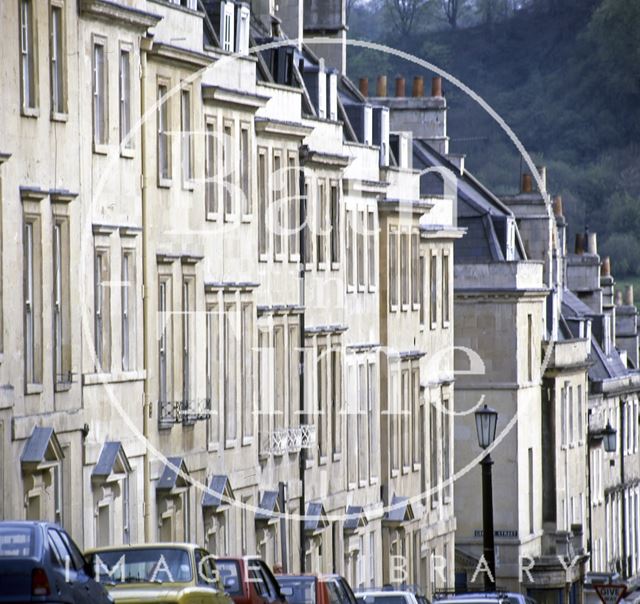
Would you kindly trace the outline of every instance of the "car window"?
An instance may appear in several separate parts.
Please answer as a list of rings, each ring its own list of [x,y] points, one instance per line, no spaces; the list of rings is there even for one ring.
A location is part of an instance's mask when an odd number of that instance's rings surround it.
[[[196,550],[195,555],[197,579],[198,584],[208,586],[215,588],[217,587],[216,575],[212,564],[213,560],[205,550]]]
[[[22,526],[0,525],[0,558],[5,557],[33,557],[35,552],[35,535],[34,528],[29,526]]]
[[[259,596],[264,597],[269,597],[269,591],[259,567],[251,565],[248,568],[248,579],[249,583],[253,585],[255,589]]]
[[[96,579],[102,582],[119,582],[130,583],[155,581],[161,583],[188,582],[192,581],[192,565],[188,551],[176,547],[156,548],[128,548],[96,552],[93,556],[94,560],[91,564],[96,566]]]
[[[67,547],[68,551],[70,552],[73,564],[76,570],[80,570],[84,568],[86,564],[85,558],[84,557],[76,545],[70,537],[65,531],[54,531],[59,533],[61,538],[64,542]]]
[[[271,597],[276,598],[280,596],[280,592],[278,584],[274,576],[269,568],[264,561],[260,560],[256,560],[254,561],[262,574],[264,580],[270,593]]]
[[[230,560],[216,560],[216,566],[225,592],[232,596],[237,595],[242,595],[242,583],[240,577],[240,570],[239,565],[236,561]]]
[[[66,567],[68,559],[71,567],[75,569],[75,564],[73,563],[73,559],[58,530],[50,529],[47,532],[54,560],[58,565]]]
[[[329,595],[329,604],[348,604],[348,601],[344,592],[339,586],[335,580],[328,580],[324,582],[328,591]]]
[[[406,602],[404,595],[377,595],[363,594],[357,597],[367,604],[405,604]]]
[[[316,604],[316,579],[312,577],[286,576],[278,576],[277,579],[281,589],[286,588],[286,594],[284,594],[288,604]]]
[[[343,594],[344,600],[349,604],[357,604],[355,596],[350,586],[347,582],[343,577],[338,577],[337,582],[340,589]]]

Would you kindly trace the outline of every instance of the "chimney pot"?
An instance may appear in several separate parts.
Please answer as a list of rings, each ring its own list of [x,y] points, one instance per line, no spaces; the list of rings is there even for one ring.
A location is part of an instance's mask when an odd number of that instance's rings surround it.
[[[585,250],[585,237],[584,233],[576,233],[575,242],[575,254],[580,255],[584,254]]]
[[[387,75],[380,75],[377,80],[377,84],[376,97],[387,97]]]
[[[611,265],[610,258],[611,257],[607,256],[603,259],[601,266],[601,276],[603,277],[607,277],[611,276]]]
[[[537,166],[537,169],[541,180],[543,184],[545,189],[546,189],[546,166],[542,165],[544,166]]]
[[[557,217],[562,217],[563,215],[563,206],[562,197],[561,195],[557,195],[554,199],[553,206],[554,215]]]
[[[594,233],[588,233],[587,240],[587,253],[596,255],[598,253],[597,248],[597,233],[593,232]]]
[[[397,76],[399,77],[396,77],[396,97],[402,98],[401,97],[406,97],[406,85],[405,78],[401,76]]]
[[[616,290],[615,293],[615,305],[617,306],[621,306],[623,302],[623,298],[622,293],[620,290]]]
[[[624,304],[628,306],[633,306],[634,304],[634,296],[633,285],[627,285],[625,286],[624,295]]]
[[[415,76],[413,82],[413,97],[419,98],[424,96],[424,78],[421,76]]]
[[[359,89],[361,93],[365,98],[369,96],[369,79],[367,78],[360,78],[359,83]]]
[[[432,78],[431,93],[431,97],[443,97],[442,86],[442,78],[439,76],[435,76]]]
[[[521,192],[524,193],[531,193],[532,191],[532,178],[531,174],[527,173],[523,173],[522,176]]]

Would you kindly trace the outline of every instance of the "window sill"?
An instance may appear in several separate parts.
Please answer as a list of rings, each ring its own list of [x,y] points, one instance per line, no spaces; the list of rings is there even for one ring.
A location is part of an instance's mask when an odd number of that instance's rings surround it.
[[[404,475],[408,474],[411,468],[410,466],[404,466],[403,464],[402,470],[402,474]]]
[[[450,326],[450,322],[448,321],[443,321],[442,327],[444,328],[442,329],[448,329]]]
[[[410,309],[410,305],[405,303],[403,303],[401,308],[402,312],[408,312]]]
[[[334,452],[332,456],[332,460],[333,462],[337,462],[341,461],[342,457],[342,456],[341,452]]]
[[[435,510],[438,506],[438,499],[436,498],[432,498],[431,501],[431,510]]]
[[[437,322],[431,322],[430,327],[431,330],[433,330],[437,329]]]
[[[64,123],[68,121],[68,114],[66,113],[52,112],[50,116],[50,120],[54,122],[60,122]]]
[[[71,390],[72,388],[72,382],[59,382],[54,385],[54,392],[58,393],[61,392],[67,392]]]
[[[336,271],[340,270],[340,263],[338,262],[332,262],[331,265],[331,269],[332,271]]]
[[[395,478],[399,476],[399,470],[397,469],[392,469],[391,472],[391,477],[394,478]]]
[[[224,222],[227,223],[235,223],[237,218],[235,213],[231,211],[228,211],[224,213]]]
[[[253,436],[247,436],[242,438],[242,445],[243,447],[252,445],[254,441],[254,440]]]
[[[374,285],[370,285],[368,289],[369,293],[376,293],[377,291],[377,287]]]
[[[132,148],[125,147],[121,145],[120,148],[120,155],[122,158],[129,159],[134,159],[135,155],[135,150]]]
[[[359,284],[358,287],[358,293],[364,293],[365,291],[365,285],[363,284]]]
[[[23,105],[21,109],[21,114],[23,117],[34,118],[38,118],[40,114],[39,108],[35,107],[31,108],[32,107],[26,107]]]
[[[421,464],[419,463],[415,463],[414,461],[413,466],[413,471],[420,471],[421,469]]]
[[[347,293],[354,293],[355,291],[355,287],[352,285],[347,285]]]
[[[207,210],[205,218],[207,221],[216,222],[220,220],[220,214],[217,212],[208,212]]]
[[[237,440],[235,439],[228,439],[230,440],[225,440],[225,449],[231,449],[236,447],[237,445]]]
[[[391,304],[390,307],[390,312],[398,312],[398,306],[394,304]]]
[[[269,258],[268,254],[264,253],[260,253],[262,254],[259,254],[259,262],[267,263],[269,259]]]
[[[289,262],[294,263],[300,263],[300,256],[298,253],[294,253],[289,255]]]
[[[93,147],[93,153],[99,155],[107,155],[108,153],[108,145],[105,143],[96,143],[94,140]]]
[[[305,271],[310,272],[313,270],[313,262],[309,262],[305,263]]]
[[[412,306],[412,310],[415,311],[419,311],[420,309],[420,304],[418,303],[413,303]]]
[[[348,483],[348,490],[355,490],[357,486],[356,483],[350,483],[352,482]]]
[[[167,421],[163,421],[163,419],[159,417],[158,422],[158,430],[163,431],[167,431],[165,432],[171,431],[174,425],[178,425],[172,420],[167,418]]]
[[[208,442],[207,450],[210,452],[218,452],[220,448],[219,443],[210,442],[209,444]]]
[[[378,483],[378,478],[376,477],[371,477],[369,483],[371,486],[379,484]]]
[[[244,223],[251,223],[253,220],[253,214],[243,214],[241,217],[241,222]]]
[[[146,379],[146,372],[143,370],[139,371],[113,372],[98,372],[87,374],[83,374],[83,385],[95,385],[107,383],[117,383],[141,381]]]
[[[29,383],[25,385],[25,393],[26,395],[37,394],[41,394],[43,391],[43,384]]]
[[[158,180],[158,188],[171,188],[172,184],[172,180],[173,179],[169,178],[160,177]]]
[[[282,263],[285,261],[285,257],[284,253],[276,253],[278,254],[274,254],[274,262],[281,263]]]
[[[326,456],[320,456],[318,460],[318,466],[320,466],[327,465],[328,459],[329,458],[325,455]]]
[[[186,191],[192,192],[195,190],[195,186],[194,182],[190,179],[191,180],[183,181],[182,184],[182,189]]]
[[[317,267],[319,271],[323,271],[327,270],[328,266],[326,262],[318,262],[318,266]]]
[[[312,459],[306,459],[305,462],[304,466],[305,470],[310,469],[314,467],[314,463]]]
[[[368,486],[368,483],[366,479],[364,480],[360,480],[359,483],[359,488],[364,488]]]

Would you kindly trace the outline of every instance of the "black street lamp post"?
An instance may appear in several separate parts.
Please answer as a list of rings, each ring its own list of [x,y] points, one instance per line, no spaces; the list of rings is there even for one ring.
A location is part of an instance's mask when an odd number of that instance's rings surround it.
[[[484,574],[484,583],[485,591],[495,591],[495,583],[496,579],[495,570],[494,534],[493,517],[492,478],[492,467],[493,463],[490,454],[486,454],[481,461],[482,471],[483,524],[483,554],[485,562],[490,572]],[[483,449],[487,449],[494,441],[495,437],[498,413],[485,404],[482,409],[476,411],[475,416],[477,433],[479,446]]]

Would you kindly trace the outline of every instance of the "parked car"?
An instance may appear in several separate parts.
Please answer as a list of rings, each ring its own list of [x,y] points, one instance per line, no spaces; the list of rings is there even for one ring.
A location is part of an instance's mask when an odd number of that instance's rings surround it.
[[[116,604],[141,604],[147,602],[162,602],[174,604],[231,604],[230,598],[223,592],[214,561],[207,551],[193,544],[160,543],[144,545],[110,547],[93,549],[88,552],[89,561],[95,570],[95,578],[107,587]]]
[[[287,604],[286,600],[281,592],[279,584],[266,563],[260,558],[253,556],[246,556],[238,558],[226,557],[216,558],[217,568],[226,593],[232,598],[235,604],[270,604],[274,603]]]
[[[67,532],[58,525],[44,522],[18,521],[0,521],[0,602],[39,602],[73,604],[111,604],[112,600],[105,588],[92,578],[92,568]]]
[[[287,600],[288,604],[357,604],[350,587],[344,578],[338,575],[275,575],[283,594]]]
[[[500,591],[496,592],[472,592],[455,595],[448,595],[438,600],[438,604],[442,604],[447,603],[454,604],[536,604],[536,601],[528,596],[515,592],[505,592]]]
[[[368,591],[356,593],[356,598],[359,604],[418,604],[418,601],[414,593],[409,591],[385,589],[384,590],[372,591]]]

